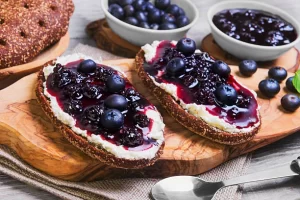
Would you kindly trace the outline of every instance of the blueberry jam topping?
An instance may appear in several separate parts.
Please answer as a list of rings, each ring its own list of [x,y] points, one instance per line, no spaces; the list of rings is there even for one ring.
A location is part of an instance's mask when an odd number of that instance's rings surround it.
[[[239,129],[251,127],[259,121],[257,111],[258,105],[256,99],[253,93],[238,83],[230,73],[230,69],[227,64],[215,61],[209,54],[204,52],[200,53],[194,53],[188,56],[186,56],[176,48],[176,46],[169,41],[162,41],[158,46],[156,50],[156,56],[149,62],[144,61],[144,69],[157,83],[174,84],[177,88],[176,95],[184,104],[191,104],[204,105],[209,113],[222,119],[226,122],[234,125]],[[174,59],[183,60],[184,64],[183,68],[180,61],[172,67],[179,70],[171,70],[171,74],[169,67],[174,61]]]
[[[224,10],[216,14],[213,18],[213,22],[216,26],[220,30],[231,37],[248,43],[266,46],[278,46],[288,44],[294,41],[297,37],[297,33],[294,27],[289,23],[278,16],[262,11],[258,10],[240,9],[231,9],[229,10]]]
[[[147,137],[151,130],[153,121],[146,116],[147,110],[155,110],[155,107],[148,102],[145,98],[136,91],[127,79],[122,77],[118,71],[106,66],[97,64],[90,60],[80,60],[69,63],[64,66],[58,63],[54,68],[54,72],[48,76],[46,83],[48,93],[55,97],[59,105],[63,111],[71,115],[76,121],[76,127],[87,131],[88,137],[92,134],[99,135],[102,139],[117,145],[123,145],[124,148],[131,151],[140,151],[148,149],[157,144],[156,141]]]

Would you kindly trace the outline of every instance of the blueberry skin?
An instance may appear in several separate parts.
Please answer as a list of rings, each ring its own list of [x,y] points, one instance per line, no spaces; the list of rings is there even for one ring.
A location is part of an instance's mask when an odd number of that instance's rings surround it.
[[[186,56],[192,55],[195,51],[196,49],[196,45],[195,41],[189,38],[183,38],[177,42],[176,49],[181,52]]]
[[[176,17],[179,16],[179,7],[177,5],[173,4],[169,6],[168,7],[166,10],[167,13],[171,14]]]
[[[225,62],[218,60],[214,62],[212,66],[212,71],[217,74],[221,76],[222,77],[226,78],[230,75],[231,71],[231,69]]]
[[[164,10],[169,6],[170,6],[171,3],[170,0],[155,0],[155,7],[159,9]]]
[[[101,117],[101,124],[103,127],[104,128],[110,131],[116,131],[120,129],[123,126],[124,122],[124,117],[120,111],[115,109],[109,109],[105,111]]]
[[[134,17],[128,17],[126,18],[125,18],[124,22],[125,22],[134,26],[137,26],[138,24],[138,20]]]
[[[108,96],[104,101],[104,105],[109,108],[118,109],[116,110],[122,111],[126,110],[128,104],[127,100],[124,96],[116,94],[115,94]]]
[[[293,77],[289,77],[286,81],[286,87],[290,92],[297,93],[297,91],[293,84],[293,80],[294,76]]]
[[[130,5],[135,1],[133,0],[119,0],[118,3],[121,7],[126,7],[124,6]]]
[[[180,7],[179,8],[178,14],[179,13],[178,15],[180,16],[183,15],[186,15],[184,10]]]
[[[269,77],[274,79],[278,81],[279,82],[283,81],[287,76],[287,72],[286,69],[282,68],[283,67],[275,66],[277,67],[272,67],[268,72]]]
[[[159,28],[159,24],[155,23],[154,23],[150,25],[150,28],[154,30],[158,30]]]
[[[149,12],[148,17],[149,22],[153,23],[157,23],[159,24],[161,20],[160,10],[156,9],[153,9],[153,10]]]
[[[114,74],[109,77],[108,78],[106,82],[106,86],[109,92],[113,93],[117,93],[123,91],[125,88],[125,82],[123,78],[118,75]]]
[[[175,24],[171,23],[163,23],[159,26],[159,30],[170,30],[178,28],[177,27]]]
[[[164,23],[171,23],[175,24],[176,20],[176,18],[170,14],[164,14],[163,16],[162,14],[161,22]]]
[[[260,82],[258,87],[259,87],[260,92],[267,97],[271,98],[275,96],[275,95],[279,93],[280,89],[280,85],[279,84],[276,80],[272,79],[268,79],[264,80]]]
[[[178,58],[173,58],[173,59],[169,61],[166,67],[166,72],[171,76],[175,76],[180,75],[183,71],[184,73],[185,68],[185,64],[184,59],[176,57]]]
[[[133,16],[133,15],[135,12],[135,10],[133,6],[132,5],[128,5],[124,7],[124,11],[125,17]]]
[[[116,4],[113,4],[109,6],[109,12],[115,17],[119,19],[123,19],[124,17],[124,11],[122,7]]]
[[[136,0],[133,4],[134,8],[137,10],[141,11],[145,11],[146,10],[146,6],[147,6],[145,1],[143,0]]]
[[[155,9],[154,5],[150,2],[147,2],[146,5],[146,11],[149,12],[153,10],[154,9]]]
[[[249,77],[253,75],[257,70],[258,67],[257,64],[254,60],[244,60],[240,62],[239,66],[239,70],[242,75]]]
[[[189,24],[190,22],[189,18],[187,16],[183,15],[182,15],[178,17],[176,21],[176,25],[180,28],[181,27],[183,27]]]
[[[300,99],[297,95],[293,94],[287,94],[281,98],[281,106],[286,110],[290,112],[293,112],[297,110],[300,106]]]
[[[148,20],[147,17],[144,12],[139,11],[135,13],[135,16],[139,23],[140,22],[146,22]]]
[[[86,73],[86,74],[95,72],[96,68],[97,68],[97,64],[92,60],[91,59],[87,59],[87,60],[82,61],[79,65],[77,69],[80,72]]]
[[[118,4],[118,1],[120,0],[109,0],[108,2],[109,6],[113,4]]]
[[[139,22],[139,27],[143,28],[150,29],[150,25],[146,22],[141,22],[140,24]]]
[[[238,95],[237,91],[231,86],[229,85],[221,85],[216,89],[215,94],[216,99],[221,103],[229,106],[234,105],[235,105],[237,101]]]

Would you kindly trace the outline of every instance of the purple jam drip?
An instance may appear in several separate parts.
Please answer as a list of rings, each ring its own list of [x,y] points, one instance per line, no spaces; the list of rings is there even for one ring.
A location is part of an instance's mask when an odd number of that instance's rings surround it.
[[[77,114],[69,113],[73,116],[76,121],[76,125],[75,126],[83,130],[87,130],[87,135],[96,134],[104,140],[116,145],[121,145],[119,142],[122,135],[125,129],[130,128],[134,128],[138,129],[138,132],[142,134],[143,138],[143,144],[135,147],[131,147],[123,145],[124,149],[131,151],[141,151],[149,149],[154,145],[158,145],[156,141],[152,139],[147,137],[151,130],[154,121],[150,118],[148,127],[140,127],[135,124],[133,119],[135,114],[146,114],[147,110],[155,110],[155,107],[146,99],[137,92],[133,87],[129,81],[125,78],[126,85],[125,90],[119,94],[126,95],[126,90],[131,89],[137,94],[140,99],[134,103],[129,102],[128,108],[122,112],[124,117],[124,123],[123,127],[119,130],[114,132],[110,132],[101,127],[99,123],[95,126],[95,125],[83,122],[84,112],[86,109],[92,106],[98,105],[104,109],[106,109],[104,106],[104,101],[110,94],[106,89],[104,81],[98,80],[99,74],[95,73],[87,75],[81,73],[77,71],[77,66],[81,63],[82,59],[74,62],[69,63],[65,66],[63,66],[63,69],[66,69],[72,72],[71,78],[72,82],[65,86],[60,88],[53,86],[54,73],[53,73],[48,76],[46,84],[48,93],[55,97],[60,107],[66,112],[64,108],[65,103],[71,102],[70,97],[66,97],[64,90],[70,85],[76,85],[84,89],[84,85],[88,84],[91,86],[95,86],[100,89],[101,97],[94,99],[89,98],[85,96],[79,100],[82,105],[83,111]],[[97,64],[97,70],[102,68],[103,69],[108,70],[114,74],[118,74],[118,72],[111,68],[103,65]]]
[[[212,72],[211,67],[215,60],[206,53],[194,54],[190,57],[186,57],[181,53],[177,51],[175,46],[168,41],[163,41],[157,46],[156,55],[150,62],[144,62],[144,68],[147,73],[154,78],[156,82],[161,83],[173,84],[177,86],[177,97],[187,104],[195,103],[198,105],[205,105],[206,109],[209,113],[222,119],[228,123],[234,125],[239,129],[251,127],[259,121],[257,113],[258,104],[254,95],[246,88],[241,85],[230,75],[227,79],[219,77],[220,76]],[[221,105],[216,99],[214,93],[218,85],[222,84],[228,84],[235,88],[239,96],[238,100],[235,105],[231,106]],[[185,71],[177,77],[172,77],[166,73],[167,62],[176,57],[181,57],[186,61]]]
[[[288,22],[276,15],[262,11],[258,10],[240,9],[231,9],[227,10],[224,10],[216,14],[213,18],[213,22],[216,26],[216,27],[229,36],[235,39],[249,43],[254,44],[266,46],[279,46],[283,45],[288,44],[296,40],[297,37],[297,33],[294,27]]]

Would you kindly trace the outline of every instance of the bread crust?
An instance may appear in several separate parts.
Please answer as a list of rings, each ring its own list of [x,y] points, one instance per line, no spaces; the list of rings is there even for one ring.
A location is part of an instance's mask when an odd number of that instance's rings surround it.
[[[154,164],[158,159],[163,152],[163,148],[165,143],[163,142],[156,154],[154,158],[150,159],[142,159],[132,160],[119,158],[102,148],[91,143],[89,143],[87,139],[77,134],[69,128],[71,127],[64,124],[58,119],[57,119],[52,110],[49,99],[44,94],[44,88],[43,84],[45,80],[43,69],[38,73],[38,77],[36,89],[36,93],[37,99],[45,113],[50,119],[52,123],[63,135],[68,141],[78,148],[91,157],[96,159],[104,163],[113,167],[119,168],[132,169],[137,169],[146,167]],[[48,66],[49,64],[53,65],[56,63],[53,61],[47,63],[42,67]]]
[[[39,54],[48,47],[60,40],[68,31],[69,21],[74,9],[74,5],[72,0],[28,0],[24,1],[20,0],[11,0],[7,1],[0,1],[0,69],[6,68],[30,62]]]
[[[194,115],[190,114],[183,109],[174,99],[171,95],[164,90],[157,86],[155,84],[144,69],[143,64],[144,66],[144,51],[140,50],[136,56],[135,60],[136,68],[139,76],[142,80],[145,85],[154,95],[171,116],[188,129],[193,132],[213,141],[223,144],[232,145],[240,144],[248,141],[252,139],[258,131],[261,125],[261,124],[250,132],[242,133],[230,133],[211,126],[200,118],[195,117]]]

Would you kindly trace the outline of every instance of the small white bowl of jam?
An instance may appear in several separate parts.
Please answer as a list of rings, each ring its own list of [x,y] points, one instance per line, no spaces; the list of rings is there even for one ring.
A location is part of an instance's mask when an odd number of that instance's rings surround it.
[[[263,3],[252,1],[227,1],[216,4],[209,9],[207,15],[213,37],[217,44],[223,49],[229,53],[241,59],[252,59],[256,61],[268,61],[276,59],[294,46],[300,41],[300,27],[298,22],[291,16],[287,13],[275,7]]]

